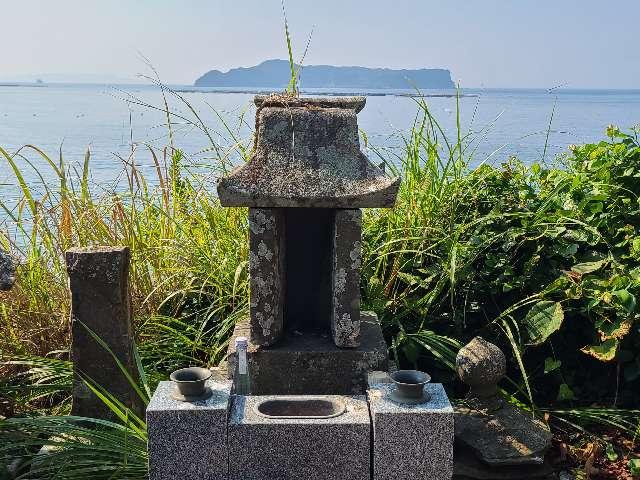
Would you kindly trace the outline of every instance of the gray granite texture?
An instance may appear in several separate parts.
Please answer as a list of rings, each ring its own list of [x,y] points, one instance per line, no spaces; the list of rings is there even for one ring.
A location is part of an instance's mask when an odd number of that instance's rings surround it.
[[[251,341],[257,345],[271,345],[278,341],[283,334],[284,322],[283,317],[285,289],[284,278],[285,273],[284,214],[282,209],[258,209],[250,208],[249,213],[250,243],[249,263],[250,283],[250,309],[251,329],[250,333]]]
[[[342,415],[324,419],[289,418],[285,419],[264,418],[255,411],[257,404],[261,401],[279,397],[259,396],[235,397],[229,424],[229,480],[368,480],[370,476],[370,418],[365,396],[346,397],[342,396],[329,396],[326,398],[338,398],[346,403],[346,411]]]
[[[149,480],[226,480],[228,472],[227,431],[228,414],[230,405],[230,382],[221,382],[209,380],[206,385],[213,390],[213,395],[209,399],[195,402],[180,402],[171,398],[171,394],[174,388],[173,382],[167,381],[160,382],[147,408],[148,449],[149,455]]]
[[[432,396],[428,402],[416,405],[401,405],[389,400],[388,395],[396,387],[391,384],[378,384],[369,389],[368,396],[373,427],[373,479],[378,480],[396,480],[401,478],[405,480],[450,480],[453,473],[454,416],[453,409],[441,384],[427,384],[424,389]]]
[[[12,288],[15,283],[16,277],[16,269],[15,264],[11,256],[6,252],[0,249],[0,291],[8,291]]]
[[[357,114],[364,106],[365,97],[345,98],[300,98],[281,95],[275,95],[268,97],[256,97],[256,129],[254,151],[249,161],[218,181],[218,195],[223,206],[244,206],[261,208],[282,207],[358,208],[367,207],[391,207],[395,202],[399,185],[399,178],[391,178],[371,163],[360,150],[358,133]]]
[[[358,209],[344,209],[335,211],[333,234],[332,263],[332,297],[331,330],[334,342],[339,347],[358,347],[360,343],[360,280],[361,256],[362,211]]]
[[[71,356],[74,372],[72,415],[106,419],[113,419],[113,413],[87,386],[83,379],[89,379],[112,394],[139,416],[144,416],[144,404],[113,358],[114,354],[133,378],[138,381],[138,373],[133,348],[133,334],[128,284],[130,253],[128,247],[93,247],[72,249],[65,254],[71,297]],[[90,331],[106,343],[111,352],[99,344]]]
[[[248,350],[248,363],[252,394],[258,395],[323,394],[365,394],[367,386],[367,372],[375,370],[388,370],[387,348],[380,325],[375,314],[371,312],[361,312],[361,345],[356,348],[345,349],[337,347],[329,334],[298,334],[290,331],[273,347],[259,347],[250,342]],[[235,370],[236,359],[234,342],[230,342],[228,355],[229,377]],[[248,336],[249,325],[246,320],[237,324],[232,337]]]

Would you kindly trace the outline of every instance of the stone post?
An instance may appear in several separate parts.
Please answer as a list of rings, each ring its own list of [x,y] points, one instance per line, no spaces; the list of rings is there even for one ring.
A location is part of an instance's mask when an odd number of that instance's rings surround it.
[[[267,346],[272,345],[282,337],[284,328],[284,277],[285,273],[284,260],[284,215],[282,209],[263,209],[249,208],[250,245],[249,263],[250,283],[250,300],[251,342],[258,346]]]
[[[106,419],[112,419],[113,415],[106,405],[90,391],[80,376],[88,378],[112,394],[141,418],[145,411],[144,404],[118,366],[112,355],[95,340],[85,326],[89,328],[104,341],[134,379],[138,382],[138,373],[133,351],[133,338],[128,283],[130,253],[128,247],[97,247],[73,249],[66,252],[66,260],[71,296],[71,326],[72,334],[71,355],[74,371],[72,415]]]
[[[360,209],[336,209],[335,214],[333,240],[332,278],[333,290],[331,321],[331,331],[335,345],[339,347],[358,347],[360,343],[360,285],[362,213]]]

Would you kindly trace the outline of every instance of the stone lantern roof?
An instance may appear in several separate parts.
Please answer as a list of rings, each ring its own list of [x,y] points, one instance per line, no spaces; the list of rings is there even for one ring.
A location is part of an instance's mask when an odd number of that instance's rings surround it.
[[[253,155],[247,163],[235,169],[227,176],[218,181],[218,195],[223,206],[243,206],[257,208],[309,207],[320,208],[339,208],[392,207],[395,201],[400,180],[386,176],[383,171],[372,164],[360,150],[357,121],[357,113],[365,106],[365,97],[315,98],[302,98],[279,95],[255,96],[255,103],[258,108],[256,115],[256,134]]]

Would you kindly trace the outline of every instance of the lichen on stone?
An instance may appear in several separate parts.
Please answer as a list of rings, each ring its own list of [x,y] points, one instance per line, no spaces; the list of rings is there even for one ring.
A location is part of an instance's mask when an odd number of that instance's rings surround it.
[[[252,209],[249,218],[249,227],[252,233],[256,235],[263,234],[267,231],[274,230],[276,221],[274,216],[265,214],[264,210],[258,209]]]
[[[334,291],[336,295],[340,295],[344,293],[346,288],[347,275],[345,268],[338,268],[335,274],[334,287]]]
[[[260,241],[260,242],[257,249],[257,254],[259,258],[264,258],[268,261],[270,261],[273,257],[273,252],[269,249],[264,241]]]
[[[352,262],[351,267],[352,270],[359,270],[361,267],[361,242],[359,241],[354,242],[352,250],[349,252],[349,256]]]

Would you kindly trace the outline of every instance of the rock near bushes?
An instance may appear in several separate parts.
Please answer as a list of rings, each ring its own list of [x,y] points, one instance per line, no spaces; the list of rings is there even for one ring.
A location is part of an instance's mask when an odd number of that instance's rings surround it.
[[[9,291],[14,286],[16,279],[16,267],[14,262],[11,256],[7,252],[0,250],[0,291]]]

